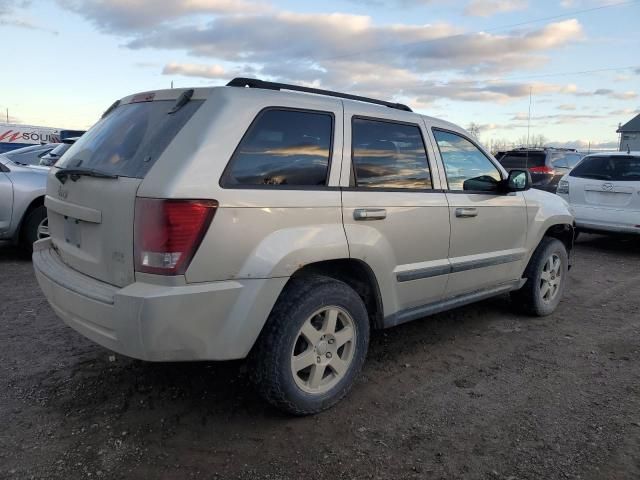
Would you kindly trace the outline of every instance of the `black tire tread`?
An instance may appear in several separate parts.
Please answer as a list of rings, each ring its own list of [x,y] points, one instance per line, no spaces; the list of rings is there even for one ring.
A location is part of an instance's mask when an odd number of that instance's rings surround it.
[[[533,316],[543,316],[548,314],[541,312],[536,303],[537,293],[537,287],[531,279],[535,276],[536,269],[540,268],[540,263],[544,261],[550,246],[557,244],[566,252],[566,248],[562,242],[556,238],[544,236],[531,258],[524,272],[523,277],[527,279],[523,287],[516,291],[511,293],[512,304],[521,312]]]
[[[281,382],[280,369],[271,352],[288,347],[284,345],[283,330],[283,323],[296,308],[303,303],[310,293],[329,286],[352,292],[362,304],[362,309],[366,310],[359,296],[345,283],[335,279],[319,275],[306,275],[291,280],[276,303],[251,353],[249,360],[251,367],[253,383],[261,396],[275,407],[293,415],[300,416],[314,414],[331,407],[343,398],[349,391],[354,382],[348,382],[342,386],[341,390],[329,400],[323,402],[321,406],[310,408],[303,407],[293,402],[289,399]],[[355,359],[362,364],[356,366],[359,372],[364,359]]]

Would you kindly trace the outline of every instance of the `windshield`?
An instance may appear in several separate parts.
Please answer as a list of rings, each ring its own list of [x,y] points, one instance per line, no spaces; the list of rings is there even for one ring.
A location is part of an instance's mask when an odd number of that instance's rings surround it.
[[[4,153],[5,157],[10,159],[14,163],[25,165],[38,165],[41,157],[52,150],[56,144],[50,144],[46,145],[37,145],[18,149]]]
[[[57,166],[63,168],[73,168],[92,169],[109,174],[128,177],[143,178],[168,145],[204,101],[191,101],[172,114],[168,113],[175,104],[174,100],[136,103],[121,105],[97,123],[73,145]]]
[[[618,181],[640,181],[640,157],[632,156],[594,156],[592,157],[587,157],[573,169],[570,175],[574,177]]]

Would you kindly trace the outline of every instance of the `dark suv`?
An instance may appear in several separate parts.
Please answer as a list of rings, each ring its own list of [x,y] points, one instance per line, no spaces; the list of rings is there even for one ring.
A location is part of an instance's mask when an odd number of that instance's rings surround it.
[[[504,152],[498,152],[496,158],[502,165],[508,171],[515,169],[528,169],[531,174],[533,183],[532,187],[554,193],[555,194],[559,180],[573,168],[584,156],[573,149],[563,149],[547,147],[548,148],[520,148]]]

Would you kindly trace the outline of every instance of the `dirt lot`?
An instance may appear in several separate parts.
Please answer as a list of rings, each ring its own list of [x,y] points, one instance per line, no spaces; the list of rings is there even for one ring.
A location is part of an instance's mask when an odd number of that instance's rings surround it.
[[[261,403],[250,388],[242,362],[215,364],[150,364],[123,358],[87,341],[58,321],[37,288],[30,262],[20,258],[15,250],[0,247],[0,478],[231,478],[250,479],[327,478],[640,479],[640,241],[584,236],[578,243],[568,296],[553,317],[529,318],[512,314],[505,296],[374,334],[366,369],[349,397],[330,412],[308,418],[288,418]]]

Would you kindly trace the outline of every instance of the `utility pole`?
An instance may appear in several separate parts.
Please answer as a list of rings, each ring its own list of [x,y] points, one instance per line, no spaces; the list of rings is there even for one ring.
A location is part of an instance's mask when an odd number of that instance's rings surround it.
[[[9,123],[9,110],[10,109],[6,108],[6,122]]]
[[[529,147],[530,131],[531,110],[532,100],[532,87],[530,86],[529,106],[528,115],[527,135],[527,148]]]
[[[172,79],[171,84],[171,89],[175,88],[174,87],[174,83]]]

